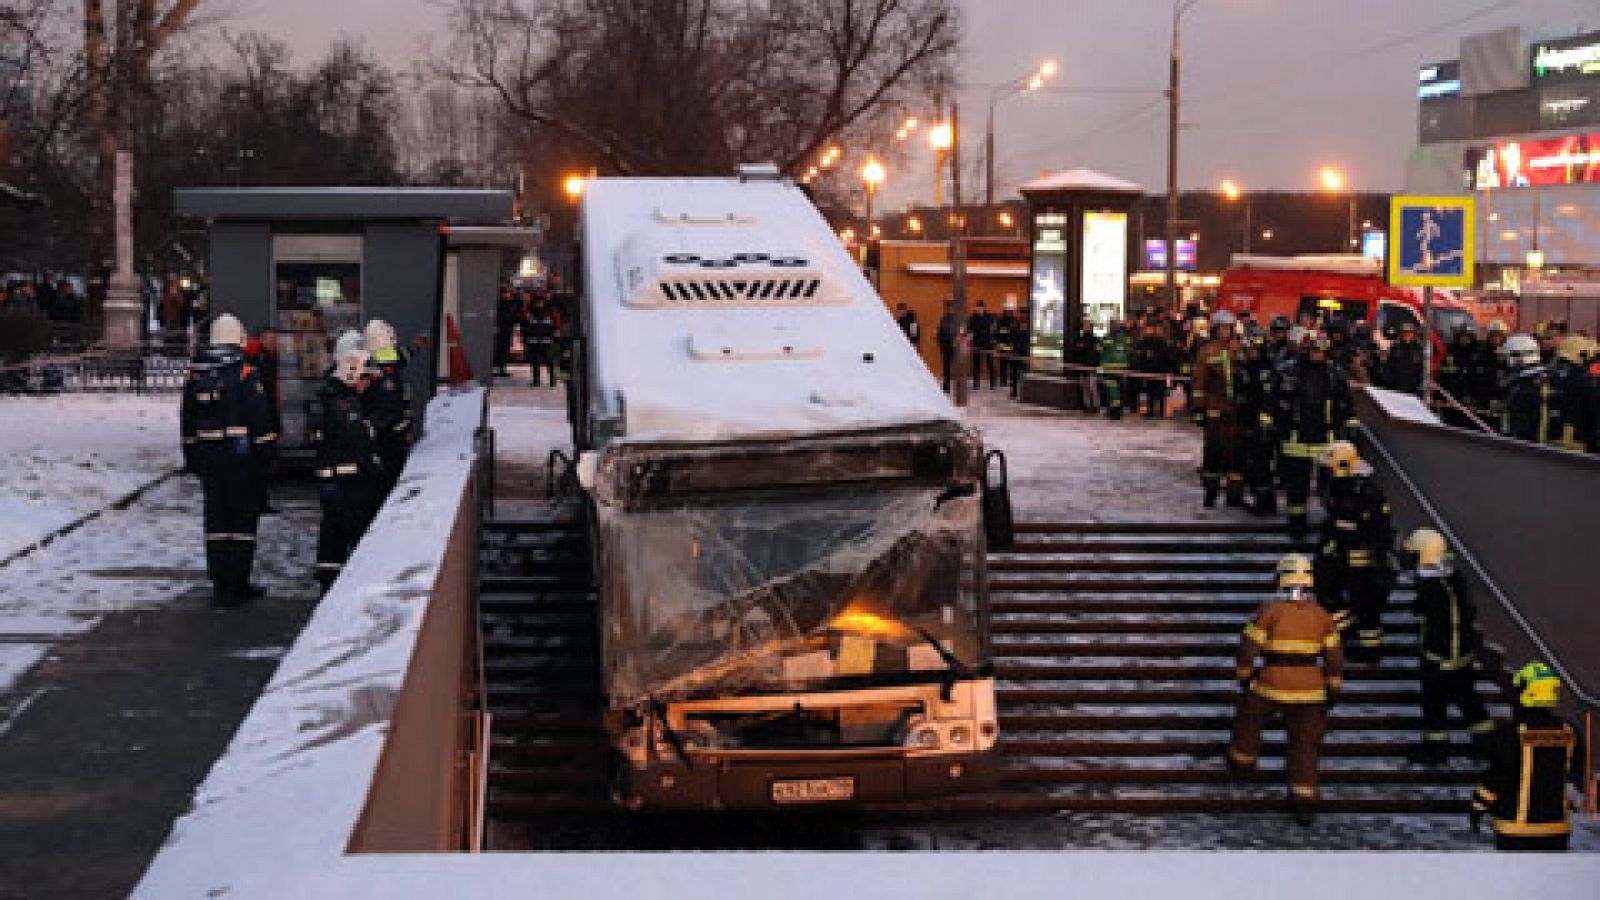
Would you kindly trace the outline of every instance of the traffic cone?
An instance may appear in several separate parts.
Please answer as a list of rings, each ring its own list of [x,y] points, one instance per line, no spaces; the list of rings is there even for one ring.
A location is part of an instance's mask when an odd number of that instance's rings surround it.
[[[463,348],[461,336],[453,315],[447,315],[446,320],[449,365],[448,380],[452,386],[459,386],[473,381],[470,364]]]

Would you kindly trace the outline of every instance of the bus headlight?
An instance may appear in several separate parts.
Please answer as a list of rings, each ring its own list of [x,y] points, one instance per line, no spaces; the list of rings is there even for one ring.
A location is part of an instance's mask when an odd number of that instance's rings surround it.
[[[911,749],[930,750],[939,749],[940,741],[938,729],[930,725],[923,725],[912,730],[909,735],[907,744]]]

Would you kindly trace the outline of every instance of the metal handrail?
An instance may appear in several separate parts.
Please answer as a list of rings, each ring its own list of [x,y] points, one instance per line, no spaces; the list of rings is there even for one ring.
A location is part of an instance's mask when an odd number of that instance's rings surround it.
[[[1371,429],[1362,429],[1368,441],[1381,454],[1391,470],[1442,534],[1447,538],[1457,554],[1468,562],[1483,584],[1487,586],[1513,621],[1549,664],[1558,672],[1573,694],[1584,705],[1600,711],[1600,698],[1586,692],[1571,675],[1571,671],[1550,648],[1489,573],[1411,478],[1395,457]]]
[[[1498,429],[1491,426],[1482,419],[1473,408],[1467,406],[1437,383],[1432,383],[1427,387],[1430,393],[1443,397],[1451,408],[1465,415],[1470,422],[1481,432],[1489,434],[1499,434]],[[1427,404],[1432,408],[1432,403]]]

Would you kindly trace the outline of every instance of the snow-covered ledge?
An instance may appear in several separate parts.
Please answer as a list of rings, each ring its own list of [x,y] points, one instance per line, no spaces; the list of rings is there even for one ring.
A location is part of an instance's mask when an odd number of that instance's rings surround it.
[[[475,565],[474,432],[483,415],[484,393],[472,390],[435,399],[429,407],[427,434],[415,449],[403,477],[369,532],[195,796],[192,810],[181,818],[135,892],[140,896],[290,896],[288,884],[334,865],[351,850],[419,851],[446,849],[461,820],[458,787],[450,777],[450,758],[463,735],[459,712],[464,650],[470,646],[472,569]],[[419,784],[417,773],[445,767]]]

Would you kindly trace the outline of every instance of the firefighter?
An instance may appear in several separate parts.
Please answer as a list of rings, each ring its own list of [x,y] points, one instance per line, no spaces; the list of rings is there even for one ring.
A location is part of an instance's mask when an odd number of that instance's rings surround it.
[[[1544,662],[1530,662],[1515,674],[1512,687],[1518,694],[1512,721],[1498,725],[1489,736],[1486,749],[1488,764],[1471,802],[1470,821],[1476,832],[1485,813],[1490,817],[1497,849],[1504,851],[1566,852],[1571,830],[1566,788],[1569,780],[1580,781],[1585,762],[1574,728],[1553,711],[1559,703],[1560,679]]]
[[[364,348],[368,355],[373,377],[369,386],[362,395],[363,412],[375,430],[377,451],[383,463],[382,496],[386,498],[401,476],[414,436],[410,391],[404,376],[405,357],[396,346],[396,335],[393,327],[383,320],[375,319],[369,322],[365,330]]]
[[[1380,385],[1390,390],[1416,395],[1421,393],[1424,377],[1424,352],[1414,323],[1407,321],[1400,326],[1397,340],[1390,345],[1377,380]]]
[[[1347,429],[1353,426],[1353,401],[1344,374],[1329,364],[1327,339],[1312,336],[1301,355],[1275,372],[1269,415],[1280,440],[1279,474],[1284,487],[1289,531],[1295,540],[1302,540],[1307,534],[1309,501],[1314,460]]]
[[[1448,760],[1448,707],[1454,704],[1467,724],[1467,730],[1478,750],[1495,725],[1476,690],[1478,634],[1476,628],[1476,609],[1463,576],[1455,570],[1444,537],[1431,528],[1418,528],[1405,540],[1405,550],[1416,556],[1414,609],[1418,624],[1418,644],[1423,735],[1420,744],[1407,757],[1419,765],[1442,765]]]
[[[1199,348],[1194,361],[1193,376],[1194,421],[1205,428],[1202,456],[1201,475],[1205,507],[1213,507],[1226,485],[1227,506],[1243,507],[1244,489],[1241,410],[1243,387],[1246,375],[1238,341],[1235,337],[1235,317],[1229,312],[1220,309],[1211,316],[1211,338]]]
[[[1109,324],[1108,333],[1099,346],[1099,364],[1102,371],[1100,382],[1100,399],[1109,419],[1114,421],[1122,418],[1124,407],[1125,372],[1129,369],[1130,349],[1129,338],[1121,320],[1113,319]]]
[[[545,300],[540,298],[529,307],[522,325],[525,354],[529,362],[532,376],[531,383],[532,387],[539,387],[541,382],[541,371],[548,369],[550,387],[555,388],[558,383],[556,371],[557,363],[557,343],[558,323],[553,312]]]
[[[1294,346],[1290,343],[1289,336],[1293,324],[1288,316],[1279,314],[1270,321],[1268,341],[1265,350],[1267,357],[1273,367],[1282,365],[1290,360],[1294,353]]]
[[[1469,327],[1463,326],[1456,329],[1439,365],[1438,374],[1438,387],[1464,407],[1473,408],[1476,403],[1473,387],[1473,368],[1479,354],[1479,342]],[[1447,402],[1441,417],[1445,423],[1461,427],[1471,427],[1471,421],[1460,410]]]
[[[1549,372],[1541,360],[1539,343],[1529,334],[1516,334],[1508,338],[1503,348],[1507,371],[1500,383],[1501,406],[1503,411],[1502,431],[1506,435],[1523,441],[1540,442],[1550,434],[1551,420],[1556,411],[1552,409],[1553,390],[1550,385]]]
[[[1244,692],[1239,696],[1227,760],[1230,772],[1237,777],[1256,769],[1263,731],[1275,713],[1282,715],[1288,739],[1286,766],[1291,811],[1299,825],[1311,825],[1318,792],[1318,766],[1328,704],[1341,689],[1343,662],[1339,633],[1328,613],[1314,600],[1312,562],[1301,554],[1284,555],[1277,567],[1277,591],[1244,629],[1236,664],[1236,676]]]
[[[380,504],[384,466],[378,452],[375,431],[362,410],[362,395],[371,379],[366,371],[368,356],[364,348],[356,347],[343,350],[309,409],[308,426],[316,455],[315,470],[322,512],[315,576],[325,595],[360,540]]]
[[[185,469],[202,480],[207,573],[213,585],[213,602],[218,606],[232,606],[261,596],[262,590],[250,583],[267,468],[279,437],[273,426],[271,406],[258,372],[242,358],[245,331],[237,318],[224,313],[210,326],[209,346],[193,359],[180,406],[180,423]]]
[[[1347,441],[1335,441],[1320,458],[1326,467],[1322,495],[1326,513],[1316,559],[1317,593],[1324,607],[1332,613],[1336,624],[1349,638],[1345,642],[1352,660],[1374,663],[1381,653],[1383,638],[1382,616],[1395,576],[1389,559],[1393,538],[1391,510],[1382,490],[1373,477],[1371,466],[1361,459],[1354,445]]]
[[[1558,344],[1554,361],[1548,366],[1552,395],[1551,401],[1556,410],[1547,439],[1555,445],[1567,449],[1582,452],[1591,444],[1596,425],[1591,416],[1592,406],[1588,374],[1593,344],[1588,338],[1578,335],[1567,335]]]
[[[1240,420],[1244,431],[1243,442],[1244,458],[1242,468],[1246,490],[1250,498],[1250,511],[1257,515],[1277,515],[1277,506],[1274,467],[1277,438],[1268,409],[1268,403],[1275,371],[1269,355],[1269,349],[1260,339],[1246,343],[1243,349],[1243,376],[1241,384]]]

